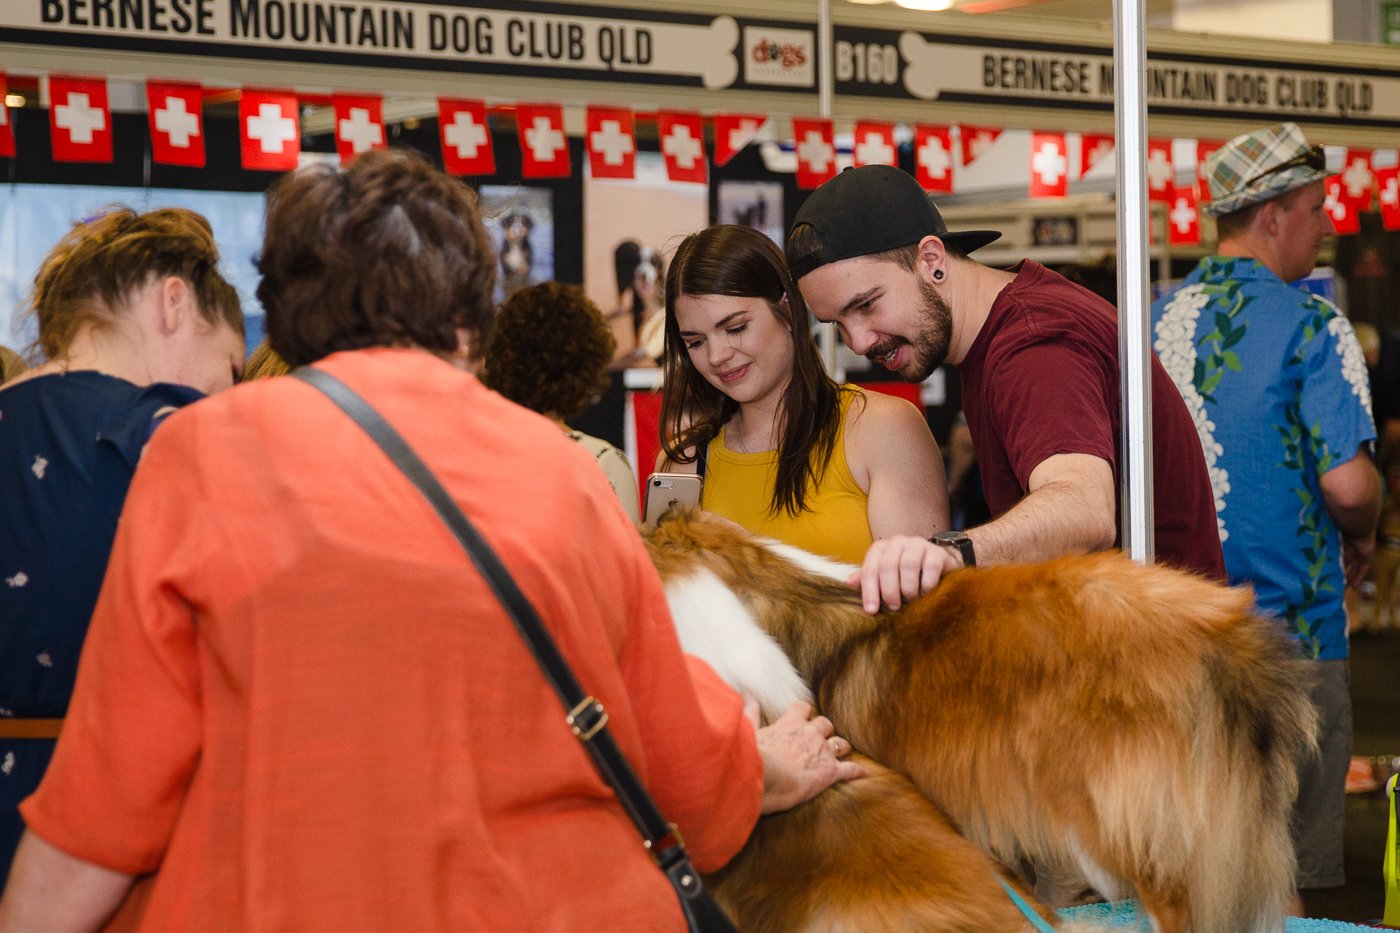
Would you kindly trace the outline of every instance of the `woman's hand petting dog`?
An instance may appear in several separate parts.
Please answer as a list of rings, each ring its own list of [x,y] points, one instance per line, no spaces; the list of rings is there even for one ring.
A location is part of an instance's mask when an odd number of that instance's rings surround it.
[[[756,728],[759,749],[764,765],[764,790],[760,812],[767,814],[784,811],[811,799],[837,781],[855,779],[865,775],[865,770],[857,763],[839,760],[853,749],[848,741],[835,735],[832,723],[824,716],[812,717],[812,706],[804,702],[793,703],[772,725],[759,727],[759,701],[748,695],[745,702],[745,713]]]

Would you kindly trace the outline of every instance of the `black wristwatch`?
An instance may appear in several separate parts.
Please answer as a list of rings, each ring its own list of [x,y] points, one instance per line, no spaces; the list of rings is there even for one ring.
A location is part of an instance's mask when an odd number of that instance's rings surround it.
[[[957,549],[960,553],[964,567],[973,567],[977,564],[972,539],[963,531],[946,531],[936,533],[929,540],[933,543],[939,545]]]

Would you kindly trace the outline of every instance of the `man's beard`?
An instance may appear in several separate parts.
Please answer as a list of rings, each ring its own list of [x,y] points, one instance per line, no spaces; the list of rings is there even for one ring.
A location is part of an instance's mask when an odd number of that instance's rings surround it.
[[[907,382],[922,382],[947,359],[951,338],[951,311],[949,306],[933,286],[919,279],[921,302],[916,311],[916,331],[907,342],[896,339],[877,345],[865,355],[875,363],[898,348],[900,342],[907,343],[911,350],[908,363],[897,372]]]

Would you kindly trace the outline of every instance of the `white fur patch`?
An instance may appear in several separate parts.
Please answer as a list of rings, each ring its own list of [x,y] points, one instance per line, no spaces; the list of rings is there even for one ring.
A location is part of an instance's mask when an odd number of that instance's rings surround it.
[[[759,539],[761,543],[771,551],[795,564],[800,568],[810,573],[844,582],[859,570],[858,566],[834,561],[772,539]]]
[[[758,625],[749,611],[727,586],[709,570],[700,568],[692,575],[675,579],[666,584],[667,599],[683,650],[703,659],[728,683],[737,690],[753,694],[759,701],[765,721],[776,719],[792,702],[812,700],[810,690],[779,645]]]

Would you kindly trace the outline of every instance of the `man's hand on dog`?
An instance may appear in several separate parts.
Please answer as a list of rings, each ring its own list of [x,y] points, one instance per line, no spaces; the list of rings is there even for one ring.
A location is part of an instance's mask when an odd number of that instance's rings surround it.
[[[934,588],[945,573],[963,567],[960,557],[955,551],[915,536],[897,535],[876,540],[867,551],[860,570],[845,582],[861,589],[864,609],[873,615],[883,608],[892,610]]]
[[[834,735],[833,724],[824,716],[812,717],[813,708],[806,702],[793,703],[772,725],[760,727],[759,703],[752,697],[746,697],[744,711],[756,728],[759,749],[764,765],[764,789],[760,812],[767,814],[787,810],[814,797],[835,782],[862,777],[866,773],[860,765],[839,759],[851,751],[850,742]]]

